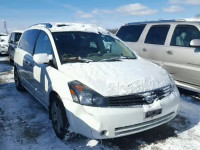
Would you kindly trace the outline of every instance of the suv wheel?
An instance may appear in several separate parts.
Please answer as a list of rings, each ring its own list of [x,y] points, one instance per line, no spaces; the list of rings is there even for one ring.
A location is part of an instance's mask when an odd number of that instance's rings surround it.
[[[63,104],[58,96],[55,96],[53,99],[53,100],[50,104],[49,110],[50,114],[50,119],[52,120],[52,124],[55,132],[58,138],[60,138],[62,140],[65,136],[69,127],[69,125],[66,115],[65,109],[63,105]]]
[[[20,91],[24,90],[24,89],[21,83],[18,72],[16,68],[14,68],[14,75],[15,85],[17,90]]]

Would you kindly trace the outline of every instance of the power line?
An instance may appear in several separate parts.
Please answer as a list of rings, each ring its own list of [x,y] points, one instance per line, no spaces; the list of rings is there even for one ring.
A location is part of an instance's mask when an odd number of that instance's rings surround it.
[[[5,31],[8,35],[7,25],[6,21],[3,21],[4,26],[5,30]]]
[[[0,23],[3,23],[3,27],[5,31],[6,34],[8,34],[7,26],[7,22],[5,21],[1,21],[0,19]]]

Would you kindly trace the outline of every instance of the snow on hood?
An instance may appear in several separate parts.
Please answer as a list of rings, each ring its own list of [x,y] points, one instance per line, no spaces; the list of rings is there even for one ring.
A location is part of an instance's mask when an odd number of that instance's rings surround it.
[[[152,63],[146,61],[142,59],[137,59],[135,60],[127,60],[112,62],[100,62],[80,63],[76,63],[64,64],[61,68],[61,72],[66,73],[67,77],[71,77],[71,80],[77,80],[82,83],[104,96],[113,96],[126,95],[151,90],[165,86],[170,84],[170,79],[166,71],[160,67]]]

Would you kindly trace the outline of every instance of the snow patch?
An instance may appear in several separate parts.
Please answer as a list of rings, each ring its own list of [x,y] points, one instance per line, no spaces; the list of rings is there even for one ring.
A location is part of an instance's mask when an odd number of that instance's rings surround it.
[[[99,142],[96,140],[92,140],[88,141],[87,145],[88,147],[92,147],[97,146]]]
[[[8,61],[8,57],[0,57],[0,61]]]

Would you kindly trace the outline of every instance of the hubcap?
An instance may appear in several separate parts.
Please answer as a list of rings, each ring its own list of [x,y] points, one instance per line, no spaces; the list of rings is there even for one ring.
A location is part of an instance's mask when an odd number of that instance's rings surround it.
[[[63,125],[62,112],[60,107],[58,103],[59,102],[53,102],[52,107],[51,114],[52,112],[52,120],[54,128],[56,131],[56,132],[60,134],[63,130]]]

